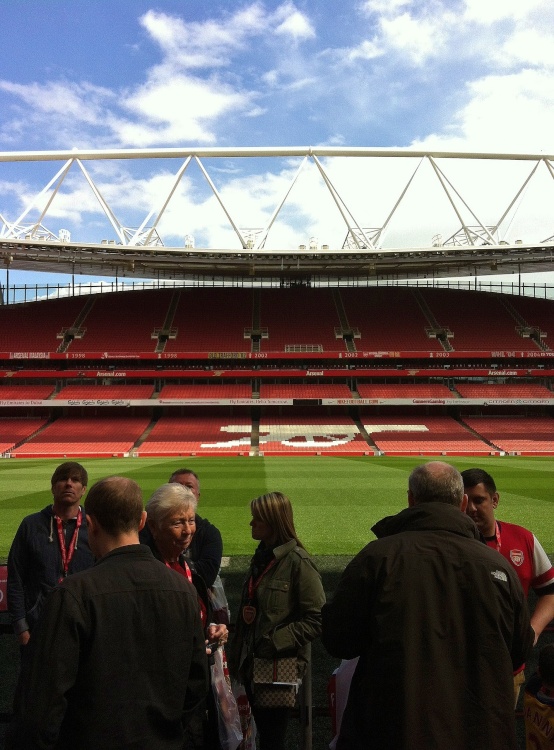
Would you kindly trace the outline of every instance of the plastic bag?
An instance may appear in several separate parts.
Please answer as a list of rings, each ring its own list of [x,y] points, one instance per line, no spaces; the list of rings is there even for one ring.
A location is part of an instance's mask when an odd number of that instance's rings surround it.
[[[342,660],[338,668],[334,670],[328,689],[329,706],[334,736],[329,746],[330,750],[335,750],[341,725],[343,715],[348,698],[352,678],[359,660],[359,656],[349,660]]]
[[[243,734],[239,712],[236,700],[231,687],[224,650],[218,647],[213,655],[213,663],[211,667],[211,681],[218,717],[218,723],[219,737],[222,750],[237,750],[243,739]]]
[[[229,625],[230,621],[230,611],[227,598],[224,589],[222,580],[218,573],[212,587],[208,589],[208,596],[209,596],[213,612],[212,619],[214,623]]]
[[[256,750],[256,727],[250,704],[244,686],[240,683],[234,682],[232,687],[234,696],[235,696],[239,712],[243,735],[243,740],[239,747],[239,750]]]

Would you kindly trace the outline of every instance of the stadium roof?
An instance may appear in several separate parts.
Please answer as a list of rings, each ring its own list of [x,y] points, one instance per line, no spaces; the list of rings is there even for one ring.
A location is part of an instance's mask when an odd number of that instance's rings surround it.
[[[41,162],[62,162],[61,168],[24,207],[16,219],[8,220],[6,209],[0,205],[0,261],[9,269],[69,274],[168,280],[227,280],[233,278],[255,280],[373,279],[402,280],[553,271],[554,267],[554,241],[550,198],[544,200],[545,210],[534,214],[534,231],[529,239],[507,240],[506,228],[510,226],[527,190],[542,169],[547,179],[547,189],[553,189],[553,156],[533,154],[493,154],[359,148],[297,147],[293,148],[190,149],[18,152],[0,152],[0,169],[10,164],[37,166]],[[211,198],[225,217],[232,241],[224,246],[196,247],[183,231],[183,246],[162,240],[166,210],[194,166]],[[181,163],[156,199],[158,207],[149,211],[139,225],[131,228],[116,219],[115,212],[104,196],[112,187],[97,167],[99,162],[142,162],[159,159],[165,176],[173,159]],[[328,246],[313,238],[301,240],[294,248],[270,237],[301,177],[310,167],[323,187],[330,205],[336,212],[340,228]],[[222,164],[244,159],[253,159],[262,166],[262,181],[283,172],[283,159],[289,168],[284,194],[264,217],[265,225],[257,229],[240,229],[246,224],[253,226],[255,221],[237,211],[236,204],[214,183]],[[52,219],[54,202],[70,195],[69,172],[85,178],[96,208],[108,220],[113,238],[88,242],[74,241],[75,230],[54,233],[45,227]],[[393,246],[385,246],[385,239],[415,185],[426,167],[438,190],[442,214],[447,207],[451,224],[437,221],[437,227],[450,227],[447,241],[438,230],[426,246],[415,241],[419,236],[432,234],[428,225],[417,234],[417,211],[411,214],[410,225],[393,233]],[[483,203],[482,174],[474,165],[524,165],[514,189],[494,219],[487,205],[477,214],[469,204]],[[410,164],[390,202],[370,229],[354,215],[374,211],[375,197],[360,202],[358,194],[373,187],[378,175],[384,185],[393,179],[392,163],[402,161]],[[366,169],[339,186],[341,172],[334,170],[333,159],[342,159]],[[308,236],[314,220],[298,215],[294,220],[300,238]],[[466,176],[458,169],[456,187],[447,169],[456,162],[466,165]],[[437,200],[428,178],[424,185],[429,202]],[[267,159],[281,160],[276,171],[269,172]],[[464,181],[465,198],[459,186]],[[118,200],[111,195],[111,206]]]

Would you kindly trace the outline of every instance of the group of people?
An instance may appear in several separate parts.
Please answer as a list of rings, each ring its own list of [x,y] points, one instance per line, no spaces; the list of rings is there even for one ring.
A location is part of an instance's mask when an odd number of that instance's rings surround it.
[[[554,615],[554,569],[536,537],[524,528],[495,519],[499,496],[492,477],[478,468],[460,472],[438,460],[414,468],[408,480],[408,507],[372,527],[376,537],[347,565],[332,599],[326,603],[320,575],[296,533],[290,500],[278,491],[251,500],[251,536],[257,542],[233,625],[214,602],[223,547],[220,531],[196,513],[201,484],[191,469],[179,469],[144,503],[140,487],[130,478],[114,476],[98,480],[87,493],[88,473],[79,463],[68,461],[57,467],[51,479],[53,503],[21,521],[8,558],[8,606],[21,649],[21,668],[7,750],[127,748],[161,750],[219,747],[217,708],[210,687],[210,662],[216,649],[226,649],[232,678],[244,686],[256,723],[261,750],[284,750],[290,713],[290,689],[294,694],[307,666],[309,643],[320,637],[331,655],[343,659],[358,658],[336,744],[337,749],[516,750],[514,709],[530,650]],[[537,743],[537,716],[544,705],[554,713],[554,654],[544,652],[540,676],[529,682],[524,707]],[[530,618],[526,598],[532,587],[539,600]],[[278,676],[285,662],[293,662],[295,678]],[[274,678],[259,677],[266,663]],[[543,719],[545,738],[554,733]]]

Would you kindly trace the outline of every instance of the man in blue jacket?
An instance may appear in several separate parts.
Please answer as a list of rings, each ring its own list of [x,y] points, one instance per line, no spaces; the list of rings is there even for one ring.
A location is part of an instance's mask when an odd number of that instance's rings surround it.
[[[30,639],[32,630],[40,615],[47,595],[59,582],[69,575],[93,566],[94,559],[89,547],[87,523],[81,503],[88,484],[88,474],[84,467],[77,462],[67,461],[57,467],[51,478],[52,503],[39,512],[25,517],[21,523],[11,546],[8,559],[8,577],[7,590],[8,608],[16,635],[21,646],[26,646]]]

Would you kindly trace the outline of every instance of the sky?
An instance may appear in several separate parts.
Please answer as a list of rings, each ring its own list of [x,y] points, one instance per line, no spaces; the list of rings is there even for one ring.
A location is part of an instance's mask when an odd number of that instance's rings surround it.
[[[2,0],[0,7],[0,151],[211,146],[215,147],[327,145],[554,154],[554,5],[551,0],[330,0],[244,2],[216,0],[94,0]],[[298,166],[286,161],[253,169],[231,161],[217,170],[218,190],[246,206],[261,223],[269,215]],[[95,177],[113,190],[114,205],[128,224],[148,212],[166,175],[119,164],[93,166]],[[225,240],[230,230],[209,215],[213,196],[193,197],[194,177],[180,185],[173,213],[167,212],[165,231],[169,240],[187,233],[194,235],[197,246]],[[54,165],[0,165],[0,214],[14,221],[30,196],[36,194],[55,173]],[[98,209],[75,176],[51,210],[53,230],[66,226],[83,241],[97,241]],[[339,241],[317,215],[317,190],[312,204],[301,208],[305,223],[325,241]],[[357,194],[363,179],[355,164],[349,179],[342,164],[334,173]],[[294,242],[297,229],[292,218],[282,226],[281,242]],[[476,205],[486,198],[477,189],[472,195]],[[501,189],[506,179],[498,172],[495,185]],[[520,168],[513,184],[525,176]],[[547,227],[542,234],[554,234],[554,227]],[[183,225],[182,215],[195,214]],[[391,198],[399,190],[391,185]]]

